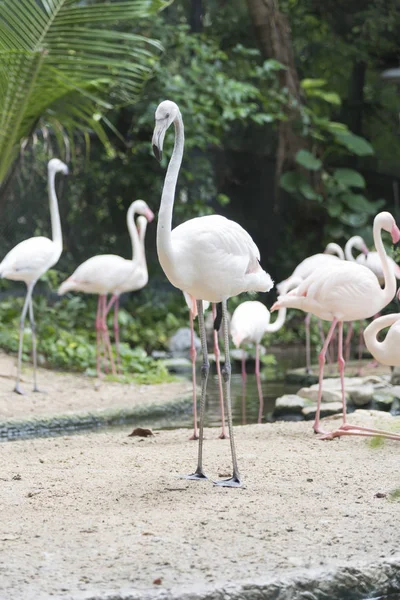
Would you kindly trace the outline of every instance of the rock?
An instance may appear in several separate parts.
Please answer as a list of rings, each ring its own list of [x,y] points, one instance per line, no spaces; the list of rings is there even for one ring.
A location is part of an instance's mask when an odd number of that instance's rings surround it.
[[[184,357],[188,356],[191,346],[191,333],[190,328],[179,328],[173,336],[169,339],[168,346],[170,351],[173,357]],[[195,331],[194,336],[194,342],[196,350],[200,350],[201,346],[200,340]]]
[[[185,372],[192,367],[191,361],[186,358],[171,358],[161,361],[170,372],[175,373]]]
[[[322,397],[322,403],[341,402],[342,398],[340,389],[326,389],[323,386]],[[314,385],[308,388],[302,388],[298,391],[298,395],[309,400],[313,402],[317,402],[318,396],[318,385]],[[348,393],[346,393],[346,400],[348,400]]]
[[[232,349],[230,352],[231,360],[234,361],[241,361],[242,359],[243,354],[243,350],[240,348],[236,349]],[[245,352],[245,357],[247,361],[248,358],[249,357],[247,352]]]
[[[274,409],[273,414],[274,417],[290,414],[302,414],[302,410],[305,406],[305,399],[297,395],[293,394],[290,394],[277,398]]]
[[[354,405],[359,406],[364,406],[368,405],[371,401],[374,393],[374,386],[370,383],[367,383],[351,389],[349,391],[350,398]]]
[[[321,405],[321,418],[334,415],[342,412],[342,402],[328,402]],[[317,407],[316,403],[312,405],[306,406],[301,410],[303,415],[306,420],[314,419],[315,417]]]
[[[390,411],[392,407],[395,397],[390,390],[379,390],[374,393],[372,398],[376,409],[383,411]]]
[[[394,385],[400,385],[400,367],[394,367],[393,371],[392,372],[390,382]]]

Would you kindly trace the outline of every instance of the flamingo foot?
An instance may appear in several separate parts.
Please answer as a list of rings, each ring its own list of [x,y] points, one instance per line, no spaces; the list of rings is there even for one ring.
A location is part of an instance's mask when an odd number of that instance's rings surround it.
[[[380,365],[379,364],[378,362],[374,360],[369,363],[368,362],[367,368],[376,368]]]
[[[234,475],[230,478],[225,480],[215,481],[213,482],[215,486],[224,487],[240,487],[244,486],[238,475]]]
[[[229,437],[225,432],[221,432],[221,433],[218,437],[218,439],[229,439]]]
[[[198,469],[193,474],[185,475],[181,476],[181,478],[189,480],[208,480],[208,477],[204,474],[202,470]]]
[[[25,395],[25,393],[22,388],[21,388],[19,383],[17,383],[13,391],[18,394],[21,395]]]
[[[192,440],[198,440],[199,438],[198,434],[195,432],[187,439]]]
[[[328,432],[322,429],[319,424],[317,425],[314,424],[313,429],[314,433],[317,434],[321,434],[322,436],[329,435],[330,432]],[[322,439],[321,437],[320,439]]]
[[[33,388],[33,392],[36,393],[48,394],[47,393],[46,391],[41,389],[36,386]]]
[[[382,437],[388,439],[392,439],[400,442],[400,434],[397,434],[378,429],[370,428],[359,426],[355,426],[347,424],[344,424],[336,430],[332,432],[325,434],[318,439],[325,440],[329,440],[346,435],[355,435],[363,437]]]

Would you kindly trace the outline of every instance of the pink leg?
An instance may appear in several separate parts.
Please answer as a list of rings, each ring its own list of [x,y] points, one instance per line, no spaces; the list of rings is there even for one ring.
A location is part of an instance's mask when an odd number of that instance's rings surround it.
[[[119,303],[119,297],[117,296],[115,301],[114,308],[114,335],[116,351],[117,365],[117,369],[118,373],[121,373],[121,362],[120,358],[119,339],[119,325],[118,321]]]
[[[195,347],[194,338],[194,323],[193,314],[192,310],[189,310],[190,318],[191,344],[190,354],[192,363],[192,374],[193,396],[193,405],[194,427],[194,431],[192,435],[189,439],[192,440],[198,440],[197,419],[197,406],[196,383],[196,364],[197,352]]]
[[[345,343],[345,360],[348,361],[350,360],[351,346],[351,342],[353,334],[353,322],[349,322]]]
[[[319,318],[318,320],[318,325],[321,339],[322,345],[323,346],[325,342],[325,336],[322,325],[322,322]],[[332,358],[330,346],[329,348],[328,346],[326,355],[328,364],[331,365],[333,364],[333,360]]]
[[[101,298],[99,295],[98,300],[98,305],[97,309],[95,325],[96,329],[96,365],[97,375],[99,378],[102,374],[100,365],[101,349],[102,342],[101,333]]]
[[[102,295],[102,328],[103,338],[105,349],[105,354],[108,350],[109,359],[110,361],[112,374],[115,375],[116,373],[115,365],[110,341],[109,334],[106,321],[107,313],[107,302],[106,295]]]
[[[358,376],[362,376],[362,362],[363,342],[363,334],[361,324],[360,322],[359,340],[358,355],[358,367],[357,372]]]
[[[345,361],[343,357],[343,321],[338,322],[338,331],[339,329],[338,338],[338,364],[341,383],[342,401],[343,422],[342,423],[344,426],[346,423],[346,405],[345,388],[344,377]]]
[[[242,424],[245,425],[246,423],[246,385],[247,379],[246,366],[246,362],[245,351],[243,348],[242,355],[242,409]]]
[[[220,439],[228,439],[229,437],[225,430],[225,420],[224,401],[222,379],[221,375],[220,362],[220,352],[218,340],[218,332],[214,328],[213,332],[214,338],[214,350],[216,361],[216,365],[218,380],[219,394],[221,415],[222,425],[222,430],[219,436]],[[216,305],[212,302],[212,309],[213,321],[216,317]]]
[[[317,408],[316,415],[313,427],[315,433],[320,433],[324,434],[327,433],[320,429],[320,412],[322,396],[323,375],[324,369],[325,360],[327,348],[330,342],[338,320],[334,318],[322,349],[319,355],[319,388],[318,395]]]
[[[311,315],[312,314],[308,313],[305,318],[305,325],[306,347],[306,373],[309,374],[312,372],[311,369],[311,359],[310,338],[310,323]]]
[[[255,372],[257,384],[259,399],[259,406],[258,423],[262,423],[263,410],[264,404],[261,384],[260,373],[260,366],[259,349],[259,345],[257,342],[256,347],[256,359]]]

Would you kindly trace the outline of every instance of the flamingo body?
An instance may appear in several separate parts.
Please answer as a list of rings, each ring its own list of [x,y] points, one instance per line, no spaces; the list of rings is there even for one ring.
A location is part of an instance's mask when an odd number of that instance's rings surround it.
[[[378,362],[385,365],[397,367],[400,366],[400,313],[395,313],[382,316],[374,320],[364,331],[364,340],[369,351]],[[378,341],[377,335],[382,329],[390,327],[383,341]]]
[[[19,243],[8,253],[0,264],[0,276],[8,279],[18,281],[23,281],[28,284],[40,278],[46,271],[57,263],[61,254],[62,248],[53,241],[48,238],[41,236],[29,238]]]
[[[361,254],[356,258],[356,262],[370,269],[375,275],[378,279],[379,282],[382,286],[384,283],[384,275],[381,261],[377,252],[373,251],[366,254]],[[400,279],[400,268],[392,258],[388,256],[388,261],[394,274],[397,279]]]
[[[240,304],[235,310],[232,316],[231,325],[231,336],[236,347],[238,347],[243,343],[259,344],[262,338],[268,329],[270,318],[270,313],[265,305],[258,301],[247,301]]]

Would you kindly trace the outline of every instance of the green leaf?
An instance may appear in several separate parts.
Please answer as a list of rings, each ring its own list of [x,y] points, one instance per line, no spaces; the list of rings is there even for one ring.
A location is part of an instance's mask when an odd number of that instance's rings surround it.
[[[354,170],[345,168],[339,168],[334,171],[333,176],[339,183],[346,186],[351,187],[365,188],[366,183],[362,175],[358,172]]]
[[[322,79],[318,79],[306,78],[301,81],[301,87],[305,90],[318,88],[322,87],[326,85],[326,80]]]
[[[374,154],[374,150],[371,144],[364,138],[356,135],[350,132],[351,131],[341,133],[343,132],[336,131],[334,134],[337,142],[341,145],[345,147],[351,152],[359,156],[366,156]]]
[[[294,171],[288,171],[283,174],[280,179],[280,186],[286,191],[290,193],[294,193],[297,191],[299,183],[300,183],[299,178],[299,174]]]
[[[368,218],[366,214],[362,213],[363,214],[357,213],[347,213],[343,212],[339,218],[342,223],[351,227],[358,228],[366,224]]]
[[[303,150],[298,151],[295,159],[297,163],[309,170],[315,171],[321,168],[322,164],[321,160],[315,157],[312,153],[307,150],[301,149]]]
[[[323,197],[315,191],[312,187],[309,182],[305,181],[301,181],[299,185],[299,191],[309,200],[315,200],[322,201]]]
[[[354,211],[358,213],[362,213],[366,215],[374,215],[376,211],[375,203],[369,202],[367,198],[361,194],[357,194],[347,193],[342,196],[342,201],[350,208]]]
[[[343,208],[341,204],[337,202],[336,203],[330,204],[327,205],[327,211],[330,217],[335,218],[339,217],[342,213],[343,212]]]

